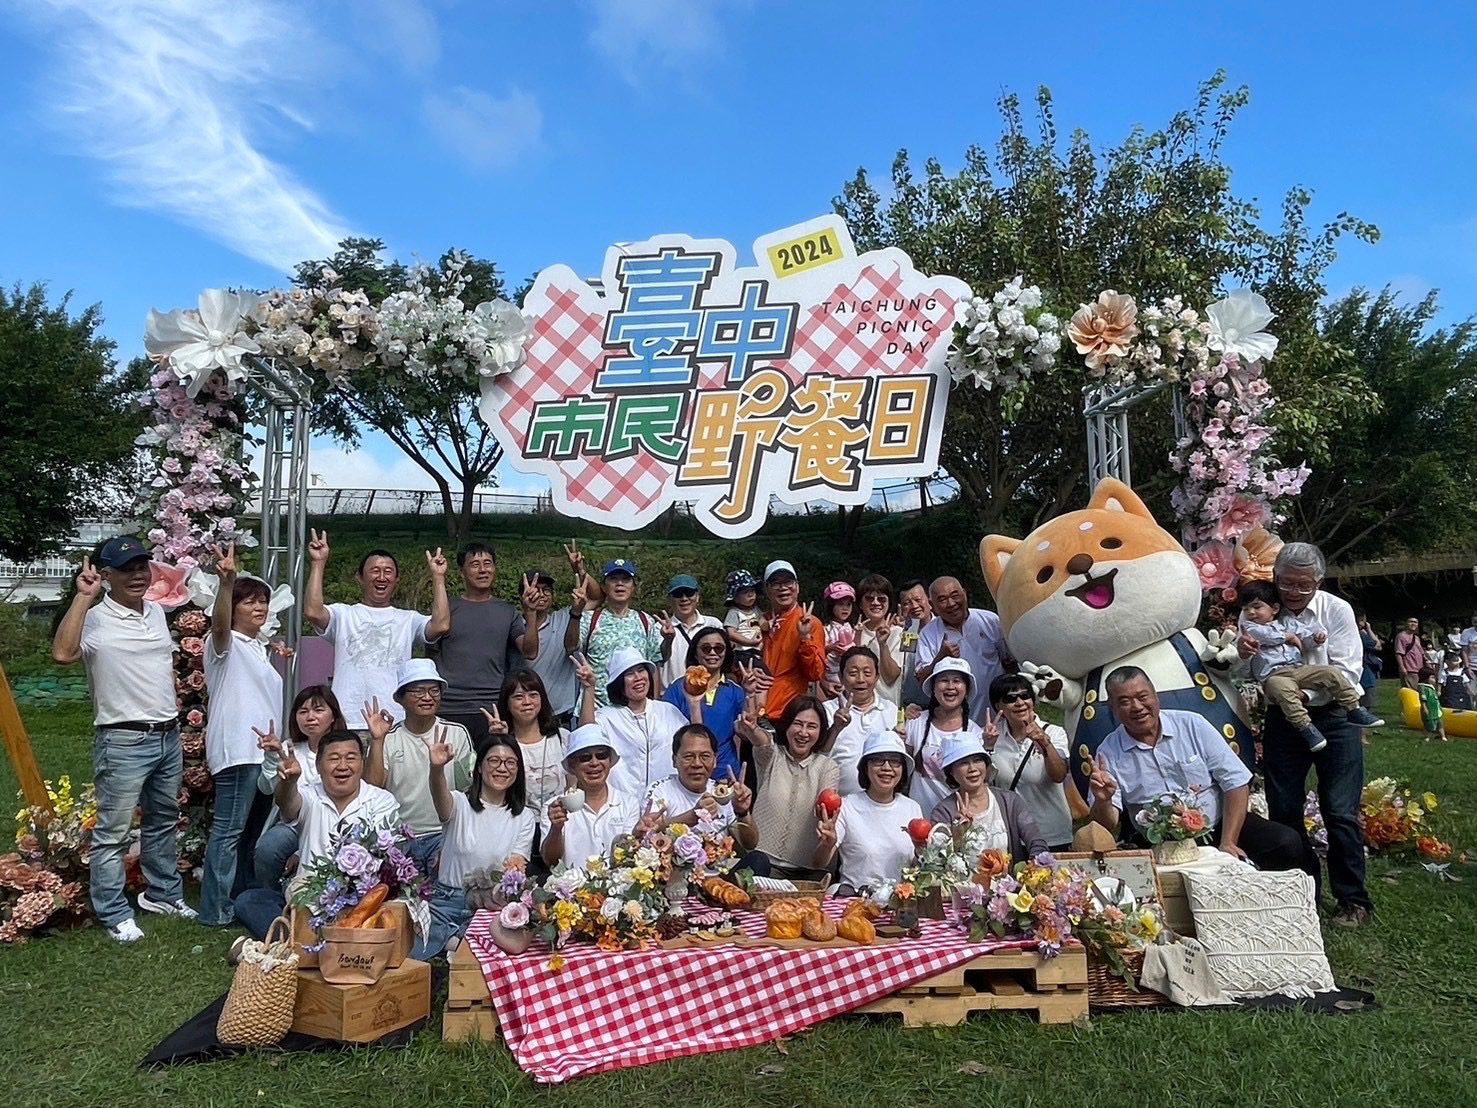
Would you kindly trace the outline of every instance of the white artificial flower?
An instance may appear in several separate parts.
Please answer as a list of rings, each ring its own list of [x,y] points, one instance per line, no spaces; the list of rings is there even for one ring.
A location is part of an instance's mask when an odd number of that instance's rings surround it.
[[[606,897],[601,906],[600,913],[603,918],[609,921],[613,921],[618,918],[623,908],[623,902],[616,896],[612,895]]]
[[[193,398],[215,370],[223,370],[233,382],[245,376],[242,360],[245,355],[261,353],[261,346],[242,329],[257,307],[258,299],[255,295],[210,288],[200,294],[198,310],[177,309],[166,314],[150,309],[146,324],[145,347],[150,354],[166,362],[185,385]]]
[[[1206,309],[1208,338],[1207,343],[1211,349],[1238,356],[1248,362],[1269,360],[1276,350],[1278,339],[1263,329],[1275,318],[1264,298],[1253,290],[1241,289],[1212,304]]]

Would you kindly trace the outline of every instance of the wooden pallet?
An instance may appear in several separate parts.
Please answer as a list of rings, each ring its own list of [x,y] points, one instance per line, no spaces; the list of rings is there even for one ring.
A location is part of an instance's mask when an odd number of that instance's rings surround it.
[[[457,945],[449,950],[449,973],[447,1002],[443,1014],[443,1041],[483,1040],[491,1041],[497,1038],[498,1022],[482,969],[465,938],[451,940]]]
[[[1087,965],[1084,948],[1071,946],[1054,959],[1046,959],[1033,951],[1001,951],[985,955],[854,1010],[861,1014],[900,1013],[905,1027],[959,1025],[971,1012],[1008,1010],[1033,1012],[1041,1024],[1070,1022],[1088,1016]]]

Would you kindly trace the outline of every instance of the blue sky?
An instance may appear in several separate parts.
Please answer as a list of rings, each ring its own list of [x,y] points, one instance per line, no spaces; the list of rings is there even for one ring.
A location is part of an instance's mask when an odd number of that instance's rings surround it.
[[[595,273],[607,244],[674,230],[728,238],[742,249],[757,235],[821,213],[859,165],[884,176],[898,147],[956,166],[966,145],[997,138],[996,96],[1051,86],[1062,132],[1084,126],[1099,144],[1117,143],[1136,122],[1155,127],[1192,100],[1197,82],[1221,66],[1253,93],[1226,146],[1238,193],[1258,198],[1271,217],[1289,184],[1312,187],[1317,219],[1346,210],[1381,226],[1378,245],[1346,243],[1331,276],[1332,291],[1390,283],[1411,296],[1439,287],[1447,319],[1477,312],[1477,74],[1471,64],[1477,9],[1465,3],[1423,4],[1402,18],[1386,4],[1135,5],[932,3],[798,3],[613,0],[518,5],[468,0],[362,0],[350,6],[261,0],[0,0],[0,281],[40,281],[100,304],[123,357],[140,352],[145,311],[193,304],[202,287],[278,285],[292,260],[322,253],[344,232],[381,236],[400,258],[433,258],[452,244],[498,261],[513,282],[556,261]],[[329,484],[423,487],[418,471],[382,444],[352,458],[326,442],[315,447],[313,470]],[[509,470],[504,487],[529,486]]]

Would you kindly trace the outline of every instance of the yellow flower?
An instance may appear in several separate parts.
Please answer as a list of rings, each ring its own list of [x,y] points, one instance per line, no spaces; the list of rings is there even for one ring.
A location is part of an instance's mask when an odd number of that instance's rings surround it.
[[[613,860],[616,864],[620,864],[625,860],[626,854],[625,848],[615,847],[612,853]]]
[[[560,901],[555,904],[553,911],[556,924],[562,929],[570,929],[578,919],[581,913],[579,908],[573,901]]]
[[[649,888],[653,884],[655,875],[652,870],[646,867],[633,867],[630,872],[632,879],[635,883]]]
[[[1427,810],[1434,811],[1439,807],[1437,796],[1433,793],[1428,791],[1423,794],[1422,799]]]
[[[548,964],[548,968],[555,973],[562,971],[566,964],[566,960],[563,955],[555,953],[551,958]]]
[[[1035,899],[1030,892],[1023,889],[1017,892],[1007,894],[1006,899],[1009,905],[1016,911],[1024,914],[1029,912]]]
[[[674,839],[678,838],[687,833],[689,829],[687,825],[680,823],[672,823],[667,830],[669,836]]]
[[[1157,938],[1161,927],[1152,912],[1144,911],[1139,915],[1139,923],[1144,937],[1151,941]]]

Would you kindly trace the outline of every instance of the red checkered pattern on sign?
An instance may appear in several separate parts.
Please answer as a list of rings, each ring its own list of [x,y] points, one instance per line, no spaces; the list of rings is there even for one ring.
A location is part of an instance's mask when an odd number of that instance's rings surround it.
[[[971,943],[956,926],[925,919],[921,938],[863,947],[797,949],[727,945],[669,950],[658,947],[642,951],[606,952],[586,944],[564,949],[565,966],[558,973],[549,969],[550,951],[539,941],[524,955],[508,955],[494,946],[489,933],[490,912],[480,911],[467,930],[467,939],[483,970],[504,1040],[521,1068],[540,1082],[559,1082],[579,1076],[771,1041],[865,1004],[993,950],[1029,947],[1022,941]],[[745,933],[762,938],[766,925],[760,913],[736,913]],[[830,901],[827,911],[839,916],[843,904]]]

